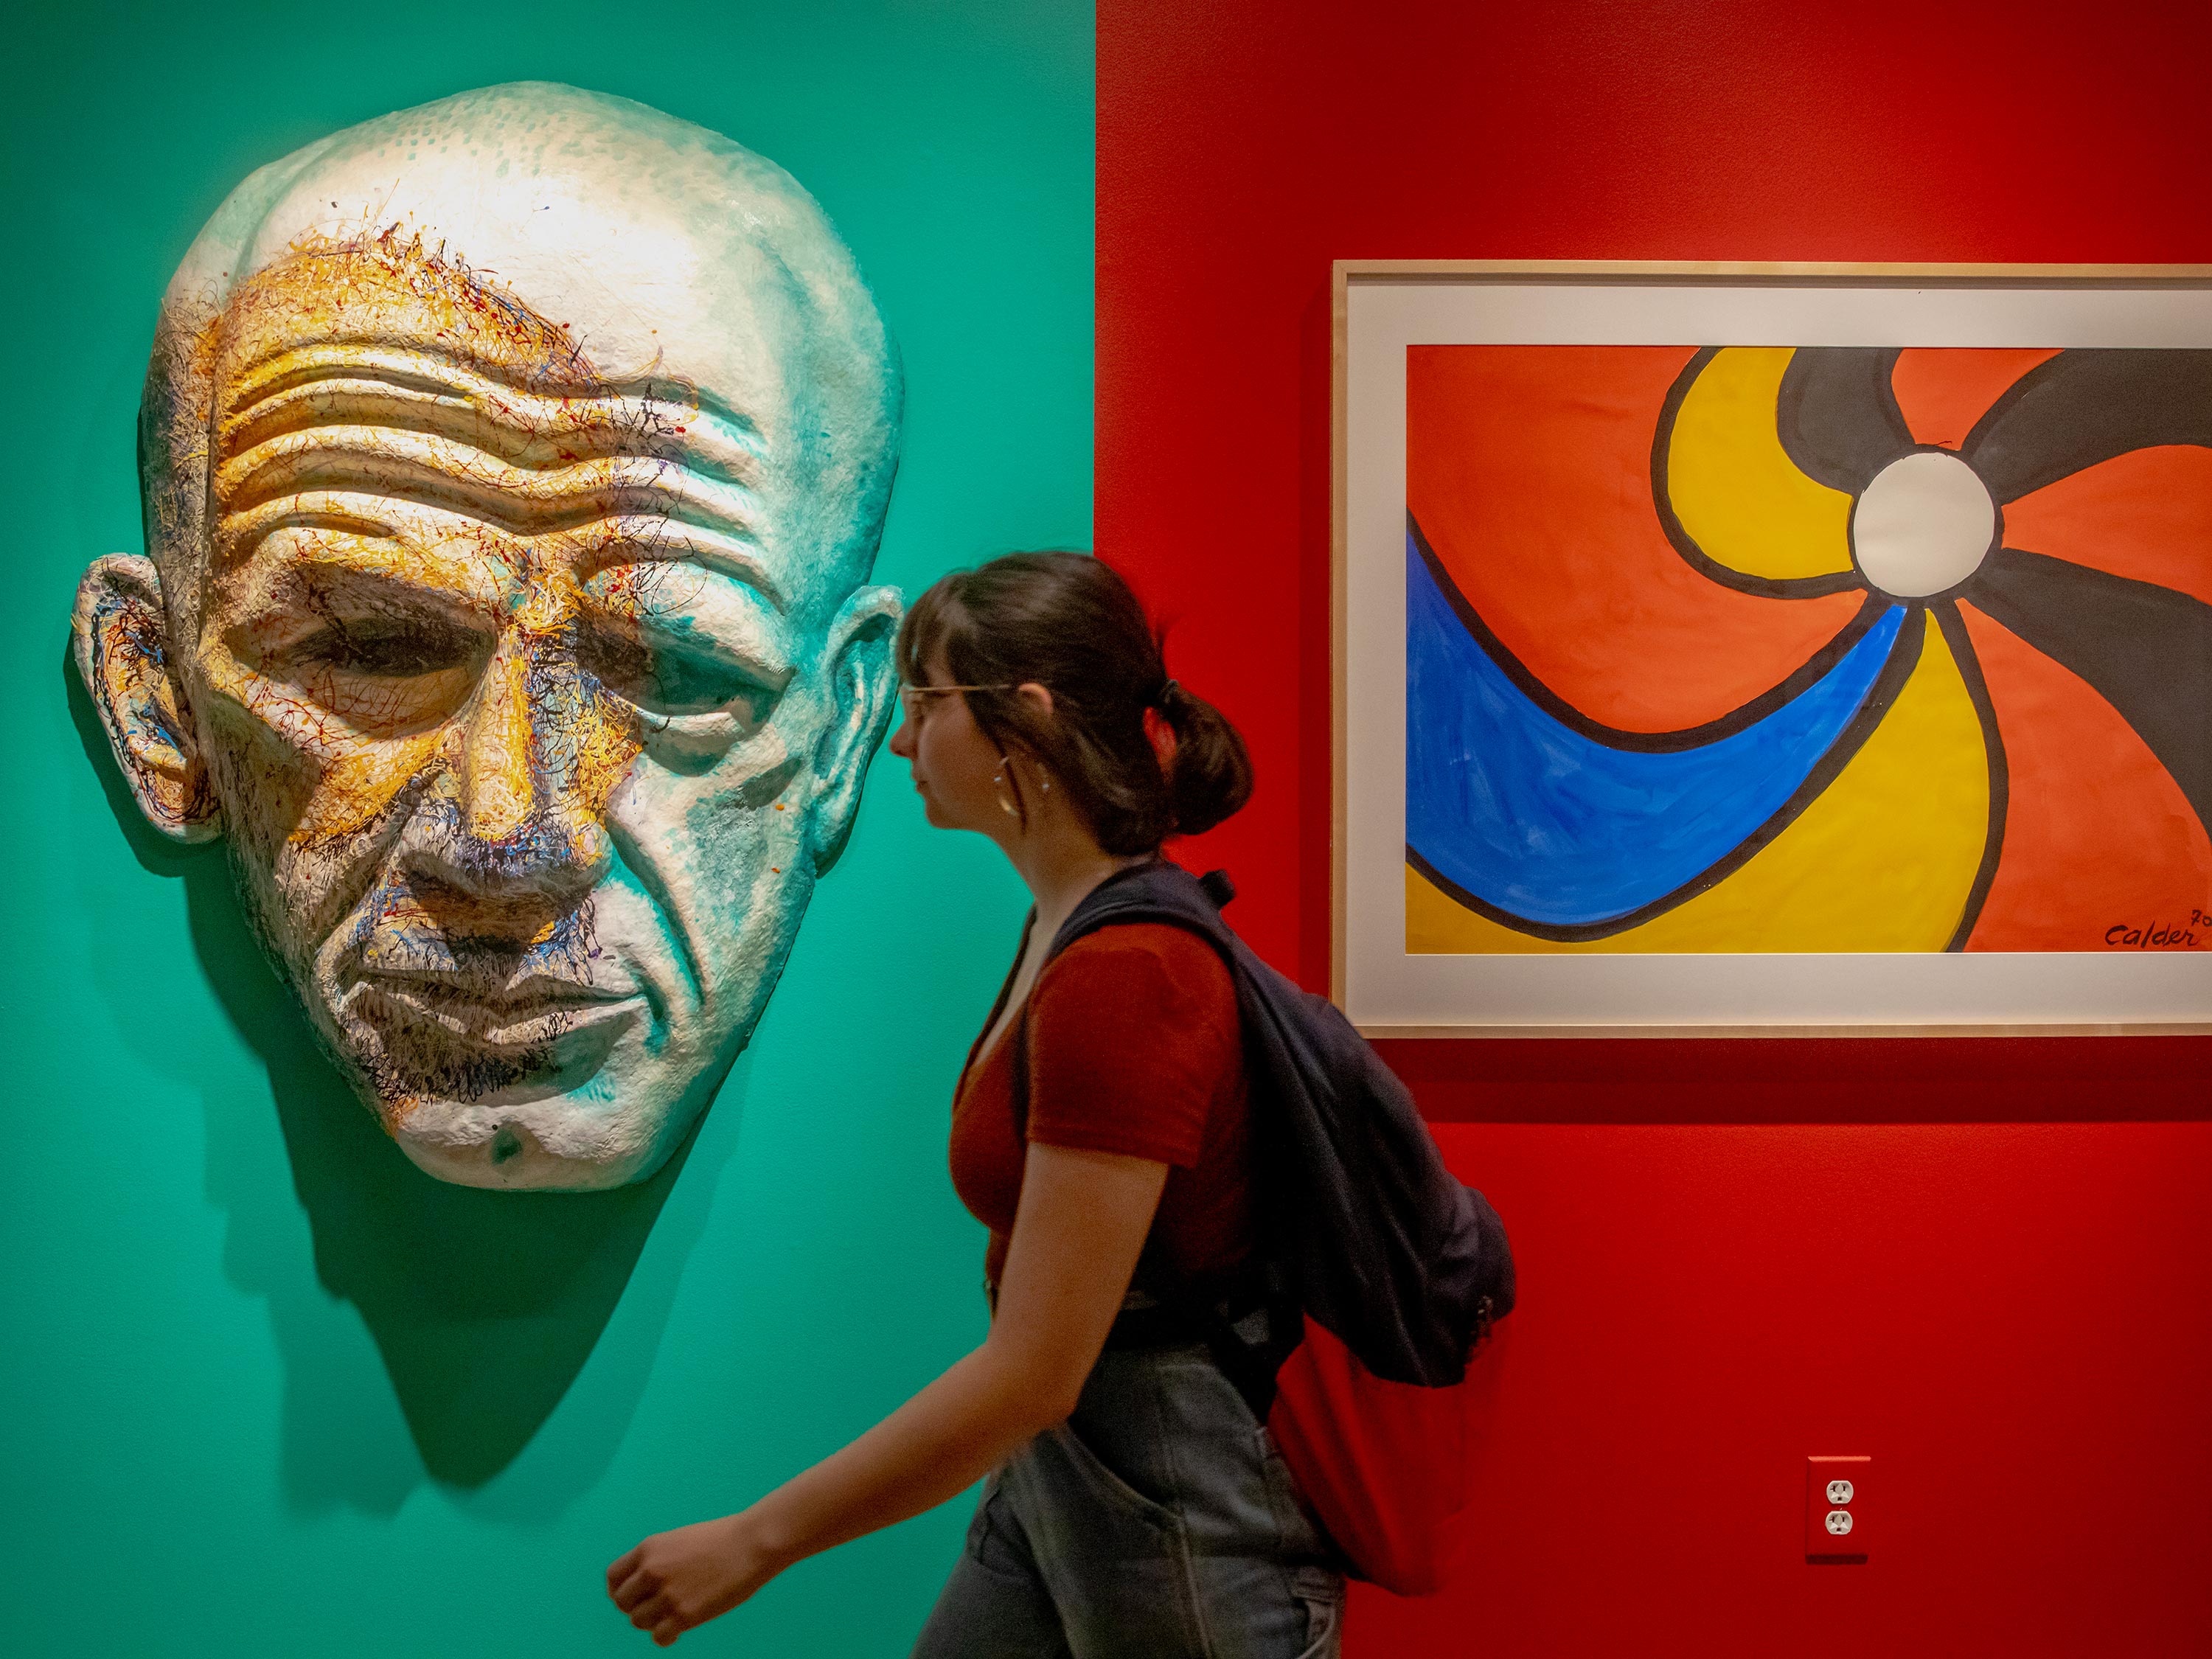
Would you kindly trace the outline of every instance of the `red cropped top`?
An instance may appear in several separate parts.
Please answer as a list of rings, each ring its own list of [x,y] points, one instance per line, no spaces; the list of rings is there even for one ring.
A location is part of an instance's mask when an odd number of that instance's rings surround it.
[[[1025,1022],[1029,1091],[1026,1141],[1155,1159],[1170,1169],[1137,1273],[1138,1284],[1158,1295],[1209,1295],[1225,1285],[1252,1250],[1248,1093],[1234,982],[1206,942],[1171,925],[1139,924],[1108,927],[1071,945],[1043,970],[1018,1018]],[[985,1273],[994,1284],[1001,1270],[1020,1195],[1025,1145],[1015,1119],[1011,1024],[988,1052],[963,1072],[955,1097],[949,1157],[955,1189],[968,1209],[991,1231]]]

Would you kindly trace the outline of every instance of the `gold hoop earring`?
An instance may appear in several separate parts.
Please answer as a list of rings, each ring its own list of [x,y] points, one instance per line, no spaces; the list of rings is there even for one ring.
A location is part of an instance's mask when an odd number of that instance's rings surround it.
[[[994,775],[994,792],[998,804],[1006,815],[1025,823],[1025,814],[1020,803],[1017,786],[1010,786],[1007,781],[1007,773],[1012,765],[1011,757],[1002,756],[1001,766]]]

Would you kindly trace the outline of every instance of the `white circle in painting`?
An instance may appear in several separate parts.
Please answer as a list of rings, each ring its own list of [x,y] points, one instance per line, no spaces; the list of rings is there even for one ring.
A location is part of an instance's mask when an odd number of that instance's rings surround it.
[[[1861,492],[1851,515],[1851,542],[1860,570],[1873,586],[1897,598],[1921,598],[1948,589],[1975,572],[1990,550],[1996,526],[1996,508],[1990,494],[1972,468],[1953,453],[1930,450],[1908,453],[1882,468]]]

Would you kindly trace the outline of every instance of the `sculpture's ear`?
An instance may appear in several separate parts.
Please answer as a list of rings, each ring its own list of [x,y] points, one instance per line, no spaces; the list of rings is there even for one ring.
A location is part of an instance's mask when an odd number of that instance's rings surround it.
[[[902,593],[890,586],[864,586],[848,597],[831,625],[825,645],[825,659],[830,663],[830,716],[814,753],[811,840],[817,874],[827,872],[841,854],[855,817],[868,764],[882,740],[896,701],[896,674],[892,647],[903,610]]]
[[[144,556],[117,554],[95,560],[79,583],[73,617],[73,656],[77,671],[99,714],[119,766],[145,818],[161,834],[183,844],[206,841],[219,833],[216,809],[197,732],[167,664],[165,615],[159,578],[153,562]]]

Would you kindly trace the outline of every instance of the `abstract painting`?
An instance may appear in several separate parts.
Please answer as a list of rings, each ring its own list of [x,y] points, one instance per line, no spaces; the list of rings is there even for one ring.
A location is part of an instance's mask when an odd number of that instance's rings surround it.
[[[1405,348],[1405,951],[1407,954],[2203,951],[2212,939],[2212,349],[1547,343],[1416,343]]]

